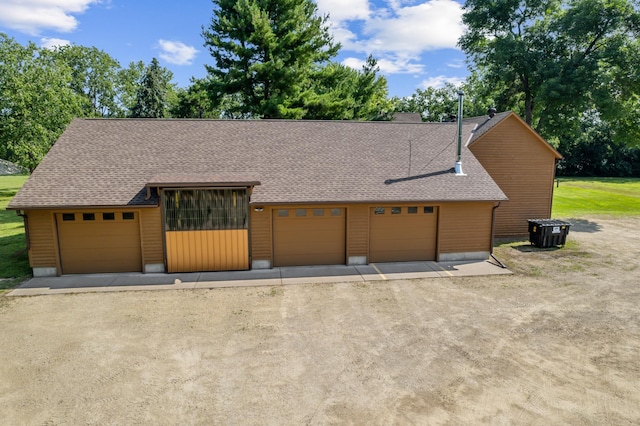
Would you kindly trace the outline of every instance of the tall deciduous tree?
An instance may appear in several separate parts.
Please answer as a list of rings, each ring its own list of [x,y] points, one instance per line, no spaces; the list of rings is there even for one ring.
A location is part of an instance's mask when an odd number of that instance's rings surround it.
[[[174,106],[170,110],[171,116],[177,118],[219,118],[234,119],[251,118],[247,115],[231,112],[238,109],[238,94],[224,96],[215,106],[209,94],[212,83],[211,78],[198,79],[192,78],[190,86],[184,89],[178,89],[176,92],[177,100]]]
[[[55,52],[71,69],[72,78],[70,86],[74,92],[81,96],[83,100],[83,115],[87,117],[115,117],[123,115],[122,106],[118,104],[118,73],[120,69],[120,63],[105,52],[93,47],[70,45],[57,48]]]
[[[118,101],[118,105],[122,108],[124,116],[130,116],[134,106],[135,106],[137,93],[143,77],[145,74],[146,67],[143,61],[139,61],[135,62],[130,62],[128,67],[119,69],[116,78],[118,89],[117,97]]]
[[[474,75],[470,75],[464,83],[459,86],[447,83],[442,87],[428,87],[424,89],[416,89],[415,93],[407,97],[401,98],[393,98],[394,112],[405,112],[420,113],[423,121],[432,122],[448,121],[457,115],[459,97],[458,93],[461,89],[465,95],[463,117],[469,117],[485,115],[490,107],[494,107],[496,102],[493,98],[485,95],[484,88],[481,81]]]
[[[638,87],[638,81],[634,80],[632,70],[638,66],[637,58],[630,58],[624,54],[638,45],[635,39],[640,18],[631,0],[467,0],[463,17],[467,30],[459,42],[474,66],[480,69],[486,79],[511,92],[513,96],[522,97],[525,120],[547,137],[558,134],[572,124],[577,124],[582,113],[594,108],[606,116],[610,114],[615,115],[620,94]]]
[[[23,46],[0,32],[0,157],[19,164],[33,170],[48,151],[51,146],[73,118],[81,113],[80,100],[70,87],[72,79],[71,69],[51,51],[37,48],[33,43]]]
[[[136,93],[136,101],[131,112],[131,117],[138,118],[161,118],[166,116],[168,105],[168,95],[172,88],[170,82],[172,78],[172,73],[165,68],[161,67],[157,59],[153,58],[150,64],[146,69]]]
[[[324,63],[337,54],[339,48],[328,31],[327,16],[318,16],[317,5],[311,0],[214,0],[213,16],[209,27],[203,30],[203,36],[216,65],[207,66],[209,74],[213,77],[212,96],[218,101],[226,95],[239,94],[240,102],[236,112],[262,118],[301,118],[305,112],[299,101],[299,96],[304,90],[313,67]]]

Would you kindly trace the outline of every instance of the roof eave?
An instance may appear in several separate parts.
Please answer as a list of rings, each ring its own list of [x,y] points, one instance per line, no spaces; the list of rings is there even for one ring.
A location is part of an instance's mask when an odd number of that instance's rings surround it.
[[[132,209],[143,208],[154,208],[159,207],[159,204],[129,204],[125,205],[48,205],[44,206],[24,205],[20,205],[14,206],[10,205],[6,207],[6,210],[59,210],[82,209],[124,209],[128,208]]]

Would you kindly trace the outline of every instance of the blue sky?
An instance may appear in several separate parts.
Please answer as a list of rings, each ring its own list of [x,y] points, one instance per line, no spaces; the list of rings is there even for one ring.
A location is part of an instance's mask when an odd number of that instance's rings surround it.
[[[41,46],[50,46],[70,43],[87,46],[94,46],[105,51],[125,66],[130,62],[141,60],[148,64],[154,56],[174,73],[174,82],[181,86],[188,85],[190,77],[205,77],[204,64],[213,64],[213,60],[204,45],[200,28],[209,24],[212,14],[212,0],[187,0],[181,1],[151,0],[0,0],[0,30],[21,43],[31,41]],[[329,14],[332,35],[344,46],[336,60],[359,69],[370,52],[378,59],[381,72],[388,78],[390,95],[408,96],[418,88],[429,86],[439,87],[446,82],[458,83],[468,75],[464,54],[454,46],[463,29],[461,21],[461,1],[446,0],[316,0],[320,12]]]

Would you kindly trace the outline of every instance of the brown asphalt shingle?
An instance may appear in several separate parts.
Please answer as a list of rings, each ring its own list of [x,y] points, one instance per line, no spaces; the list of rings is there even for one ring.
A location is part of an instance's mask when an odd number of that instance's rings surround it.
[[[452,170],[456,157],[456,123],[417,123],[265,120],[199,120],[77,119],[72,122],[9,205],[13,209],[61,207],[142,205],[158,202],[153,199],[145,201],[145,185],[158,175],[185,176],[185,180],[200,175],[225,176],[246,176],[261,182],[254,190],[251,199],[253,204],[300,203],[483,200],[505,200],[504,194],[467,148],[463,148],[463,169],[467,176],[455,176]],[[465,124],[463,144],[469,139],[474,124]]]
[[[477,126],[473,131],[473,135],[471,141],[472,142],[488,131],[507,117],[513,112],[507,111],[505,112],[497,113],[491,119],[488,115],[486,116],[482,116],[466,118],[462,121],[466,124],[474,124]]]

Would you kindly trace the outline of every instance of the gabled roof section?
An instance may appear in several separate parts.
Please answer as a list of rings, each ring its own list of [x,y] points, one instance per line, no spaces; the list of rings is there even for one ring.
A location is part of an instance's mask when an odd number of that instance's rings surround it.
[[[466,118],[462,121],[465,123],[472,123],[476,125],[476,127],[473,131],[472,137],[469,143],[472,143],[481,136],[492,128],[494,127],[510,115],[515,113],[508,111],[504,112],[495,114],[492,118],[488,116],[482,116]]]
[[[476,128],[472,132],[472,136],[468,144],[471,145],[482,137],[491,130],[509,118],[514,118],[518,120],[524,128],[532,134],[553,153],[556,158],[559,159],[563,158],[561,154],[520,117],[512,111],[508,111],[495,114],[492,118],[488,116],[472,117],[464,120],[465,123],[472,123],[476,124]]]
[[[412,123],[280,120],[167,120],[145,119],[77,119],[72,122],[9,205],[10,209],[157,205],[157,199],[146,197],[149,184],[189,184],[206,185],[208,181],[216,184],[261,183],[253,189],[251,200],[253,204],[392,202],[409,201],[496,201],[506,199],[505,195],[469,150],[463,147],[463,163],[466,176],[455,176],[453,169],[456,151],[456,123]],[[465,141],[470,137],[474,124],[463,125]]]

